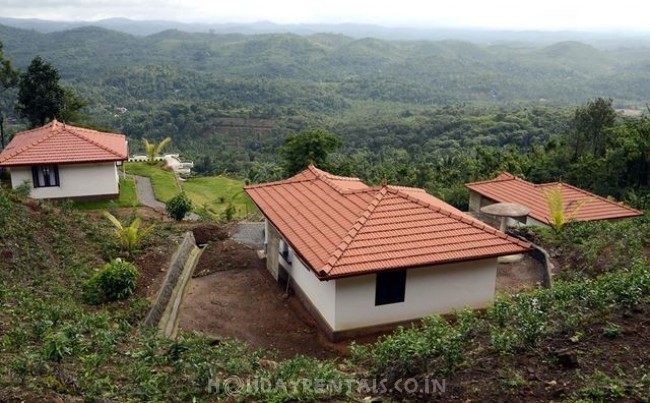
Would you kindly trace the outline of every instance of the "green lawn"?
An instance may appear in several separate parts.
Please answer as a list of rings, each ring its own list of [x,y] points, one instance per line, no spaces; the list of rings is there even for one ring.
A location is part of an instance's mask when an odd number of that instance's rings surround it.
[[[172,172],[164,170],[160,165],[150,165],[145,162],[129,162],[124,164],[124,166],[126,173],[131,174],[148,177],[151,179],[156,199],[160,201],[165,202],[169,200],[179,192],[176,182],[175,176]]]
[[[240,218],[257,211],[254,205],[243,191],[244,182],[242,181],[222,176],[213,176],[211,177],[197,177],[181,182],[182,188],[192,200],[195,210],[204,210],[215,218],[220,218],[221,214],[232,201],[235,209],[234,218]],[[165,170],[159,165],[150,165],[146,163],[131,162],[125,164],[125,169],[128,174],[134,174],[151,178],[156,199],[166,202],[179,192],[173,173]]]
[[[186,193],[193,201],[195,209],[205,208],[206,211],[217,218],[221,215],[231,201],[234,206],[236,211],[233,217],[244,217],[253,212],[257,211],[255,207],[243,190],[244,183],[242,181],[221,176],[214,176],[210,177],[200,177],[192,178],[182,182],[182,186]]]
[[[118,200],[100,200],[96,201],[74,202],[74,207],[80,209],[105,209],[117,207],[135,207],[139,205],[137,198],[135,187],[135,182],[133,179],[125,178],[120,178],[120,194]]]

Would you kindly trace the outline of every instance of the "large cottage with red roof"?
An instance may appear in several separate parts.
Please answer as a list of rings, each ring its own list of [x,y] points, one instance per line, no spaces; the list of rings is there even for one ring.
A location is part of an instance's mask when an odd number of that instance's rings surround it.
[[[385,185],[372,187],[355,178],[335,176],[309,165],[306,170],[286,180],[246,187],[245,190],[266,218],[266,240],[267,268],[276,280],[287,280],[330,338],[336,339],[421,318],[434,313],[445,313],[465,307],[484,307],[494,300],[498,256],[527,252],[531,245],[508,236],[463,213],[420,189]]]
[[[505,172],[491,180],[471,183],[464,185],[470,190],[469,211],[478,215],[480,208],[490,204],[503,202],[520,204],[530,209],[530,212],[524,223],[528,225],[548,226],[551,221],[551,214],[548,207],[547,194],[550,190],[559,189],[563,199],[565,211],[576,221],[616,220],[643,215],[640,211],[573,186],[559,182],[540,184],[533,184],[507,172]]]
[[[27,182],[32,187],[30,197],[38,199],[90,199],[115,198],[119,196],[119,184],[117,164],[128,158],[126,136],[119,134],[107,133],[72,126],[55,120],[42,127],[18,133],[0,154],[0,167],[9,168],[13,189]]]

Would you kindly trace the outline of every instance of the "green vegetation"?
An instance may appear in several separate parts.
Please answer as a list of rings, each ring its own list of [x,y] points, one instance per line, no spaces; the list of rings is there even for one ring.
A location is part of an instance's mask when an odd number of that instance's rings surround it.
[[[122,250],[128,253],[132,258],[134,253],[141,245],[143,241],[151,232],[154,228],[153,224],[143,228],[141,228],[142,219],[138,217],[134,217],[128,226],[119,221],[117,218],[107,211],[104,211],[104,215],[111,223],[114,227],[114,231],[113,234]]]
[[[120,178],[119,182],[120,190],[119,198],[116,200],[81,201],[74,201],[74,207],[82,210],[107,209],[118,207],[118,208],[135,207],[139,205],[136,192],[135,181],[130,178]]]
[[[166,202],[175,196],[179,191],[176,178],[173,172],[165,170],[159,165],[152,165],[136,162],[129,162],[124,164],[125,173],[129,174],[148,177],[151,179],[155,197],[162,202]]]
[[[166,210],[169,216],[175,220],[178,221],[182,220],[188,212],[192,211],[192,202],[187,196],[185,192],[181,192],[168,201],[166,205]]]
[[[102,269],[91,276],[83,285],[85,299],[88,303],[96,305],[125,299],[132,295],[135,290],[137,280],[139,273],[136,267],[127,262],[116,259],[106,264]]]
[[[78,111],[89,104],[80,99],[69,89],[65,89],[59,85],[60,74],[53,66],[43,60],[40,56],[36,56],[32,61],[27,70],[20,78],[16,111],[18,115],[28,120],[32,127],[38,127],[55,118],[65,122],[73,122],[82,118]]]
[[[333,134],[321,129],[309,129],[298,134],[287,137],[284,144],[280,150],[283,166],[285,171],[288,176],[292,176],[305,169],[309,164],[313,164],[325,170],[329,170],[328,159],[329,154],[342,146],[341,140]]]
[[[247,216],[257,210],[248,197],[243,192],[244,182],[223,176],[207,176],[205,177],[193,177],[181,182],[181,188],[191,200],[194,208],[218,219],[230,204],[234,210],[231,215],[238,218]],[[159,165],[152,165],[132,162],[125,164],[125,169],[128,174],[134,174],[151,178],[155,196],[159,201],[168,201],[178,194],[174,173],[165,170]]]
[[[231,213],[233,217],[240,218],[245,217],[257,211],[256,207],[243,191],[244,184],[242,181],[222,176],[214,176],[210,177],[194,177],[182,182],[183,189],[192,200],[195,207],[204,210],[215,218],[220,218],[222,213],[230,206],[234,209]]]
[[[161,154],[163,149],[171,142],[171,137],[167,137],[158,143],[150,143],[147,139],[143,139],[143,142],[146,154],[147,154],[148,162],[151,165],[153,165],[157,156]]]
[[[48,203],[24,204],[12,193],[0,189],[0,226],[3,235],[0,239],[0,351],[0,397],[25,401],[47,400],[53,393],[71,399],[134,401],[206,401],[229,398],[234,385],[226,383],[236,376],[243,380],[259,378],[298,383],[302,380],[321,379],[334,382],[347,376],[338,371],[334,363],[301,357],[285,360],[273,369],[263,365],[263,360],[275,358],[272,353],[254,349],[245,343],[227,339],[214,340],[195,334],[182,334],[175,340],[159,337],[154,329],[139,328],[150,303],[138,294],[125,300],[92,307],[86,304],[83,296],[84,285],[105,262],[99,258],[110,245],[110,229],[103,220],[95,220],[74,211],[60,211]],[[294,388],[289,385],[284,389],[242,389],[237,397],[260,401],[284,401],[293,399],[326,400],[345,399],[351,388],[345,386],[339,391]]]

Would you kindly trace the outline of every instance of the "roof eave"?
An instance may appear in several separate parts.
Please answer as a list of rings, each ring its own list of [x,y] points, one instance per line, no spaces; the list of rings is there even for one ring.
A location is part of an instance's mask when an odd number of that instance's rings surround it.
[[[320,281],[325,281],[339,279],[341,278],[354,277],[388,271],[405,270],[427,267],[433,267],[451,263],[456,263],[482,260],[504,256],[527,253],[533,250],[532,246],[526,248],[522,246],[523,250],[516,252],[503,252],[488,254],[470,258],[463,258],[447,259],[435,262],[436,263],[426,263],[408,266],[399,266],[382,268],[359,272],[344,273],[331,275],[322,276],[312,269],[316,273],[317,277]]]
[[[129,157],[122,157],[118,158],[95,160],[73,161],[58,161],[38,162],[16,163],[10,163],[4,162],[0,163],[0,167],[7,167],[5,168],[16,167],[32,166],[41,165],[64,165],[87,164],[109,162],[127,161]]]

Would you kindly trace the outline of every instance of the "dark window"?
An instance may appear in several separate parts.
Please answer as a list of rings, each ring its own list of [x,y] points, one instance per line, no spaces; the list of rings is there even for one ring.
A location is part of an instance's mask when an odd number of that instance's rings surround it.
[[[32,176],[33,184],[34,188],[47,187],[51,187],[60,186],[59,177],[58,166],[54,165],[43,165],[39,166],[32,166]]]
[[[380,305],[403,302],[405,298],[406,274],[406,270],[399,270],[401,271],[382,272],[376,274],[376,292],[375,305]]]
[[[280,254],[287,263],[291,263],[291,257],[288,244],[282,240],[281,239],[279,248],[280,250]]]

